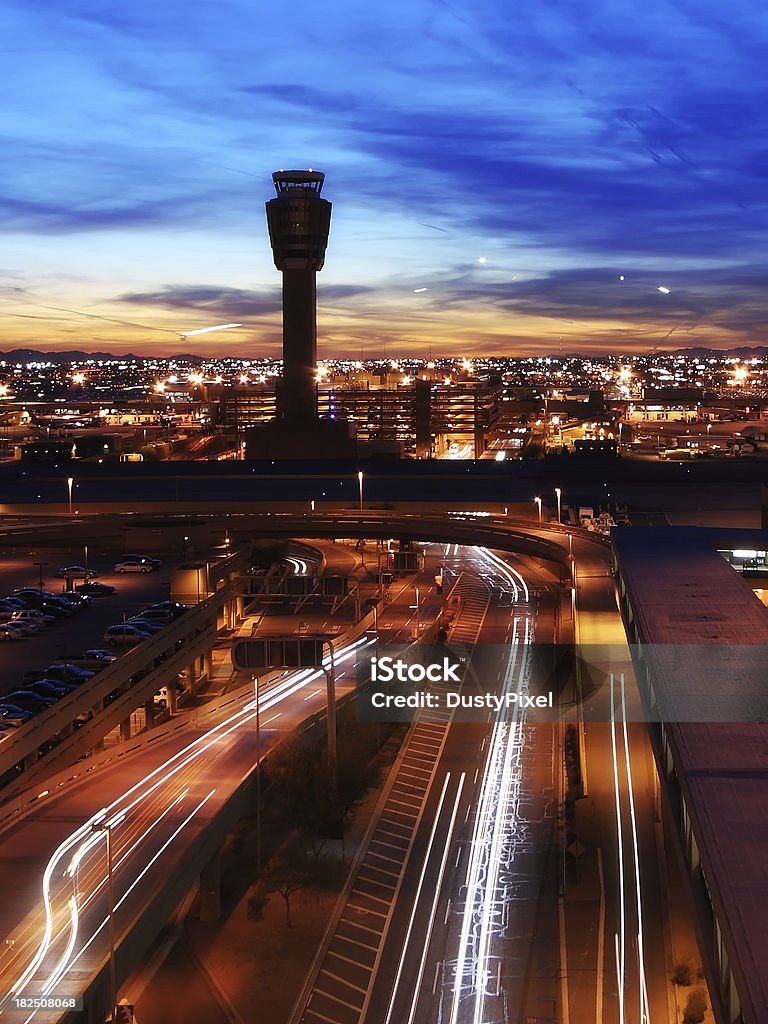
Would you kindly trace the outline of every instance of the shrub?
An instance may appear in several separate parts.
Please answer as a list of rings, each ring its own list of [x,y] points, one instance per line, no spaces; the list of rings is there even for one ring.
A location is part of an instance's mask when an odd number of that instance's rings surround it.
[[[684,1024],[700,1024],[704,1021],[708,1005],[706,994],[704,988],[696,988],[689,995],[685,1007],[683,1020]]]
[[[690,986],[692,982],[692,973],[690,965],[686,962],[680,962],[675,965],[672,977],[673,983],[678,986]]]

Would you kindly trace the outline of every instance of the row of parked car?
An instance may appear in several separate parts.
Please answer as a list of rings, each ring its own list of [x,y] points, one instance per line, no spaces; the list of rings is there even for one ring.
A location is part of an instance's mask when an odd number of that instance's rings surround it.
[[[130,572],[136,572],[149,573],[162,567],[162,560],[153,557],[145,554],[137,554],[132,553],[124,555],[113,567],[113,571],[121,573]],[[55,575],[61,579],[78,579],[86,581],[97,579],[100,575],[98,571],[79,565],[71,565],[58,568]]]
[[[173,619],[187,610],[187,607],[177,602],[168,600],[155,604],[131,617],[119,624],[108,627],[103,634],[103,641],[109,645],[122,646],[133,646],[153,635],[168,624]]]
[[[37,670],[27,671],[24,676],[25,687],[0,697],[0,739],[11,729],[19,727],[33,715],[52,705],[58,700],[92,678],[96,671],[115,660],[116,655],[108,649],[90,649],[81,656]],[[176,617],[188,609],[176,601],[164,601],[150,607],[126,622],[109,628],[105,631],[104,638],[107,643],[133,646],[163,628]],[[77,726],[83,723],[76,719],[72,724]]]
[[[35,634],[60,619],[69,617],[75,613],[88,607],[91,601],[91,597],[98,593],[114,592],[115,588],[100,584],[96,590],[90,583],[78,587],[74,590],[56,594],[41,588],[26,587],[15,590],[9,595],[0,599],[0,640],[12,640]]]
[[[96,671],[115,660],[115,655],[108,650],[92,649],[77,657],[71,662],[59,662],[49,665],[45,669],[27,671],[24,676],[24,687],[0,697],[0,738],[21,725],[34,715],[48,707],[92,678]],[[94,667],[86,669],[84,663]]]

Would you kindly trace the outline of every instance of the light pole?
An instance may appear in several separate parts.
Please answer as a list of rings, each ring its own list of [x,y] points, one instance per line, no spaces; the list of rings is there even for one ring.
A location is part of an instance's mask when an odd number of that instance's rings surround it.
[[[315,511],[315,499],[311,499],[310,502],[310,508],[312,513],[316,512]]]
[[[84,567],[87,571],[88,565],[88,546],[86,543],[84,546]]]
[[[359,507],[361,514],[363,510],[363,471],[358,471],[359,497]]]
[[[538,511],[538,521],[540,525],[542,521],[542,498],[537,496],[533,498],[534,503],[536,503]]]
[[[108,928],[110,952],[110,1018],[113,1023],[117,1020],[117,994],[115,956],[114,907],[113,870],[111,832],[113,825],[112,821],[103,823],[92,824],[91,829],[95,832],[105,832],[106,838],[107,874],[108,914]]]
[[[43,568],[49,564],[47,561],[38,561],[33,563],[34,565],[39,567],[39,589],[42,593],[43,587]]]
[[[72,516],[72,497],[74,478],[69,476],[67,479],[68,492],[69,510],[69,515]]]
[[[562,492],[560,487],[554,488],[554,492],[556,496],[557,504],[557,521],[559,525],[561,522],[561,494]]]
[[[327,690],[327,734],[330,788],[331,792],[331,800],[334,806],[337,802],[337,748],[336,725],[336,706],[335,691],[334,654],[333,641],[327,637],[326,641],[329,647],[330,655],[330,662],[328,670],[322,666],[326,678]]]
[[[418,585],[415,588],[415,593],[416,603],[415,607],[416,611],[416,638],[418,642],[420,631],[420,591]]]
[[[261,857],[262,853],[261,834],[261,782],[260,751],[260,709],[259,686],[258,676],[254,676],[253,679],[255,691],[256,709],[256,801],[257,805],[256,810],[256,842],[257,846],[256,857],[257,874],[261,873]]]

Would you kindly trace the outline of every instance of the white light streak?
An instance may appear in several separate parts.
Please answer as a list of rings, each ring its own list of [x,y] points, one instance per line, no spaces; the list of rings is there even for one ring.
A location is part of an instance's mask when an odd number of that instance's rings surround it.
[[[227,323],[229,324],[216,325],[210,327],[181,332],[179,332],[179,336],[183,338],[227,329],[237,328],[243,326],[241,323]]]

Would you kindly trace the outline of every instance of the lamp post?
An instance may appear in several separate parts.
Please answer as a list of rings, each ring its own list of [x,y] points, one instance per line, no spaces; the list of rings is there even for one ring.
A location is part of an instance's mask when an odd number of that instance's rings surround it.
[[[537,496],[533,498],[534,503],[536,503],[538,511],[538,521],[540,525],[542,521],[542,498]]]
[[[115,956],[114,908],[113,867],[111,832],[113,826],[112,822],[91,824],[92,832],[105,832],[106,838],[107,876],[108,912],[108,928],[110,952],[110,1018],[113,1023],[117,1020],[117,994]]]
[[[258,676],[254,676],[253,679],[255,691],[256,711],[256,830],[256,843],[257,847],[256,856],[257,875],[261,873],[261,857],[262,853],[261,834],[261,781],[260,752],[261,748],[260,741],[260,705]]]
[[[415,606],[416,614],[416,638],[418,642],[420,632],[420,591],[418,585],[415,588],[415,596],[416,602]]]
[[[361,514],[363,510],[363,478],[364,476],[363,471],[358,471],[359,497],[359,507]]]
[[[84,567],[87,571],[88,565],[88,546],[86,543],[84,546]]]
[[[562,492],[560,487],[554,488],[554,492],[556,496],[557,504],[557,521],[559,525],[561,522],[561,494]]]
[[[68,492],[69,510],[69,515],[72,516],[72,497],[74,478],[69,476],[67,479]]]
[[[47,561],[38,561],[33,563],[34,565],[39,567],[39,589],[42,593],[43,587],[43,568],[49,564]]]
[[[336,805],[338,795],[337,788],[337,748],[336,725],[336,714],[334,650],[332,638],[326,637],[330,653],[330,661],[328,670],[323,665],[323,671],[326,677],[327,693],[327,733],[329,776],[332,804]]]

